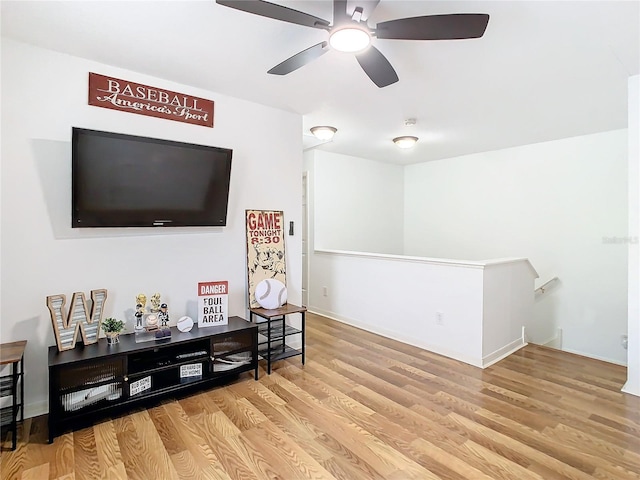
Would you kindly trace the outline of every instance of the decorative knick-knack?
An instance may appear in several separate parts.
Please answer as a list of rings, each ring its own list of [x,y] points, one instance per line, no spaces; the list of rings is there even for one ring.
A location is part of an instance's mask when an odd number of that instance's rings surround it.
[[[158,313],[158,317],[160,321],[160,325],[163,329],[168,327],[169,316],[168,311],[168,307],[166,303],[162,303],[160,307],[160,312]]]
[[[150,311],[157,314],[160,310],[161,306],[161,294],[159,293],[154,293],[151,297],[150,301],[151,305]]]
[[[136,306],[136,310],[135,315],[136,319],[135,332],[140,332],[144,330],[143,321],[143,317],[144,313],[143,306],[141,303],[137,303]]]
[[[103,320],[102,324],[102,328],[105,332],[108,344],[114,344],[119,343],[119,335],[124,328],[124,322],[111,317]]]
[[[141,305],[141,308],[143,312],[146,308],[147,298],[145,294],[143,293],[141,293],[136,296],[136,303]]]

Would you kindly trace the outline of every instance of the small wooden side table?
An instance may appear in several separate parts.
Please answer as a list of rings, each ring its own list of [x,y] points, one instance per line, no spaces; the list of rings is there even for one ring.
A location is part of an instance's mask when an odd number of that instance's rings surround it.
[[[0,397],[13,396],[12,405],[1,409],[0,412],[0,423],[2,427],[10,425],[12,433],[12,450],[16,450],[17,440],[17,433],[18,411],[20,412],[20,422],[24,422],[24,353],[27,342],[27,340],[0,344],[0,366],[11,364],[11,375],[0,376]],[[19,395],[18,392],[18,383],[19,385]]]
[[[305,316],[307,308],[303,306],[299,306],[288,303],[278,308],[269,310],[262,308],[250,308],[250,321],[258,324],[258,333],[267,339],[258,342],[258,354],[267,361],[267,373],[271,374],[271,364],[276,361],[298,355],[302,355],[302,363],[304,366],[305,360]],[[301,329],[298,329],[286,323],[285,319],[287,315],[301,313]],[[294,348],[287,344],[287,338],[295,335],[301,335],[301,349]],[[254,320],[254,316],[262,318]]]

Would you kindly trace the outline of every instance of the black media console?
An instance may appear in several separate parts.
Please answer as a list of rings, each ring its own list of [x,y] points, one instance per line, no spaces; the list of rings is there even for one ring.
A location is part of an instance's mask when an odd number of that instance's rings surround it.
[[[120,335],[120,342],[114,345],[107,345],[106,339],[100,339],[97,344],[87,345],[78,344],[75,349],[59,352],[56,345],[49,348],[49,442],[63,431],[91,424],[94,420],[123,412],[142,403],[156,401],[163,397],[193,389],[220,384],[241,373],[254,370],[254,378],[258,380],[258,326],[239,317],[230,317],[228,325],[202,328],[195,327],[189,332],[179,332],[175,327],[171,328],[172,337],[165,339],[136,344],[134,334]]]

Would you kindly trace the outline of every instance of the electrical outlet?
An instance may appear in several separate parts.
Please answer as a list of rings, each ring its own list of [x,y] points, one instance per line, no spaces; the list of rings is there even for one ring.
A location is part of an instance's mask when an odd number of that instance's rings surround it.
[[[323,291],[323,296],[328,297],[328,287],[326,286],[324,286],[322,287]]]
[[[443,320],[444,315],[442,311],[437,311],[435,315],[435,319],[436,325],[443,326],[444,324],[444,318]]]
[[[626,334],[621,336],[621,343],[622,347],[626,350],[628,349],[628,334],[627,336]]]

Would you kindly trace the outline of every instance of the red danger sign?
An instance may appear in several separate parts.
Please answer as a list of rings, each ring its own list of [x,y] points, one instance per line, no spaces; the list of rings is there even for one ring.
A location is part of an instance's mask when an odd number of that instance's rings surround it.
[[[204,282],[198,283],[198,296],[206,296],[228,294],[228,281],[218,281],[216,282]]]

